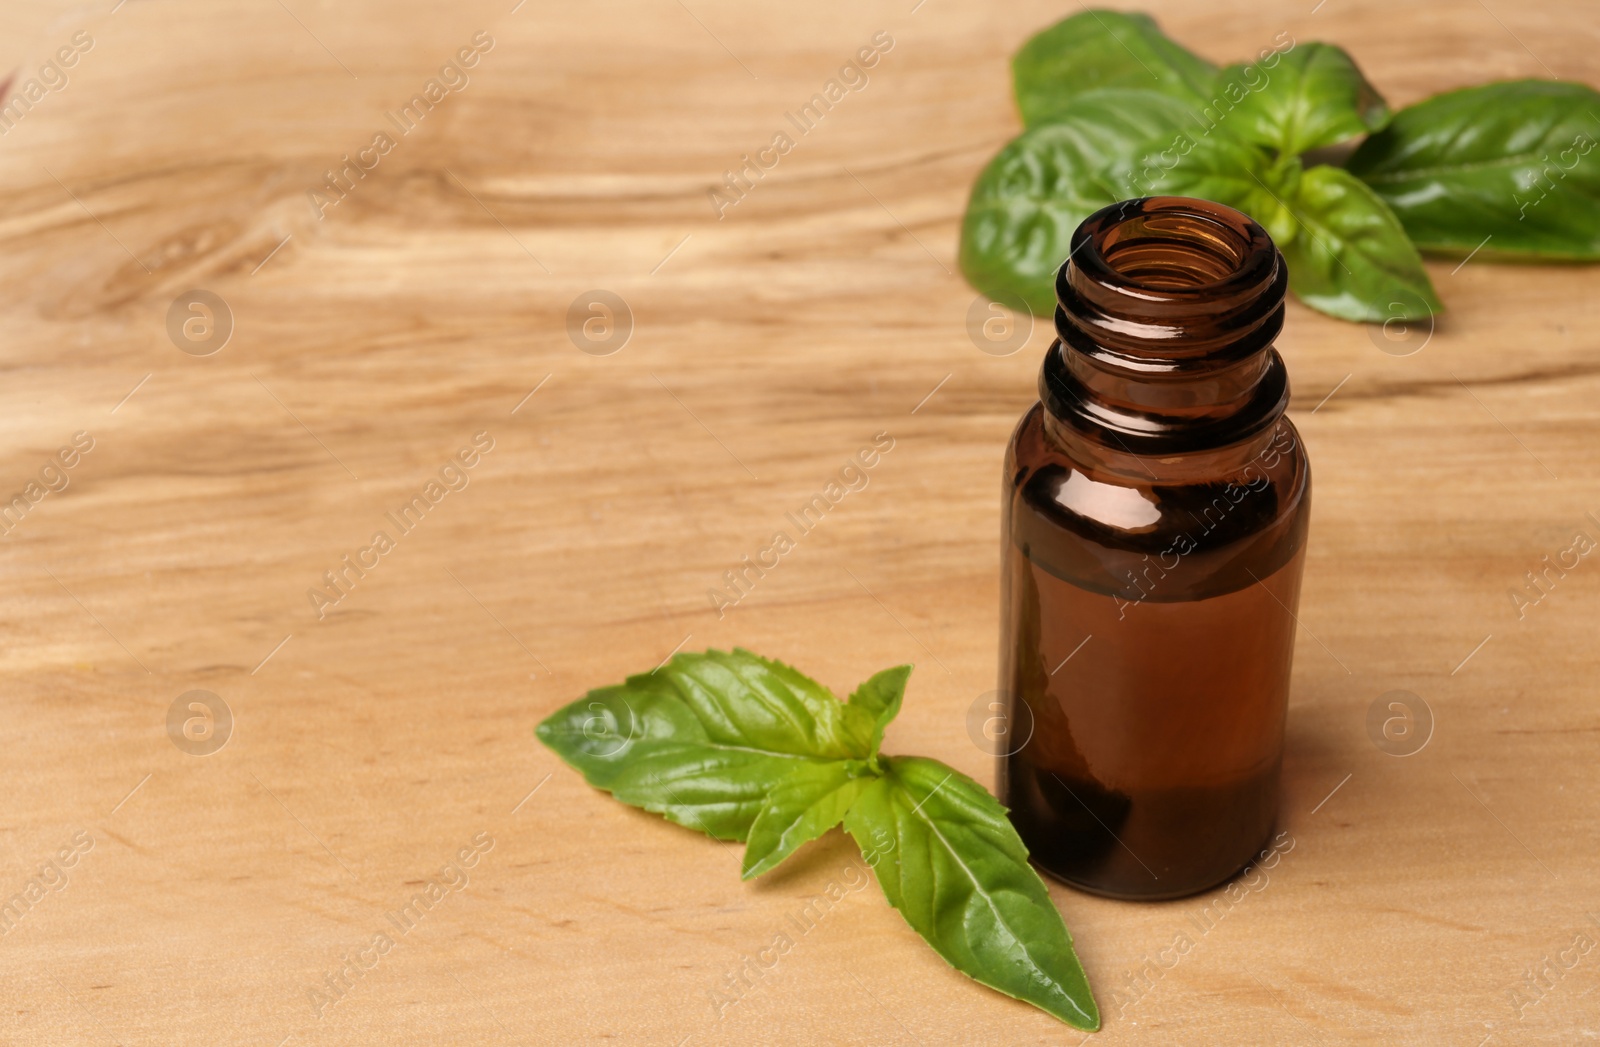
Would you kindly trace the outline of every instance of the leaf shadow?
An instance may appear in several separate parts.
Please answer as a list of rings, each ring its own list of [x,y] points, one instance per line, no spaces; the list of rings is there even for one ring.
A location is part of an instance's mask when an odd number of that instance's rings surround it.
[[[864,869],[865,865],[854,842],[842,829],[837,827],[818,839],[806,844],[775,869],[751,881],[746,881],[747,885],[759,893],[786,892],[802,886],[819,873],[836,873],[842,869],[853,865]]]

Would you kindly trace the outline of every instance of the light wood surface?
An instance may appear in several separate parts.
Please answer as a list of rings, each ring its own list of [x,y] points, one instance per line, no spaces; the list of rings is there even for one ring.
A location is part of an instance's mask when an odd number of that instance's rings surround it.
[[[0,57],[18,89],[82,29],[93,39],[69,74],[0,138],[0,265],[5,287],[0,483],[8,502],[80,431],[94,443],[1,541],[5,759],[0,766],[0,898],[25,897],[1,943],[0,1040],[12,1044],[1079,1043],[1081,1034],[951,973],[868,885],[846,897],[720,1016],[711,994],[831,881],[853,878],[851,845],[836,833],[756,885],[738,882],[737,851],[611,802],[533,742],[533,724],[559,705],[680,649],[740,644],[792,662],[842,692],[879,667],[918,663],[888,750],[932,755],[990,782],[967,712],[995,683],[999,461],[1050,336],[1041,324],[1014,356],[985,355],[967,334],[972,292],[953,270],[958,222],[971,179],[1017,126],[1006,79],[1010,52],[1073,5],[850,4],[395,2],[8,4]],[[1582,531],[1600,539],[1596,269],[1431,261],[1448,313],[1415,355],[1382,353],[1368,330],[1293,307],[1282,343],[1315,476],[1315,505],[1294,672],[1282,821],[1291,849],[1242,889],[1161,905],[1113,903],[1054,887],[1107,1016],[1098,1044],[1575,1044],[1600,1034],[1600,894],[1595,631],[1600,569],[1586,557],[1520,618],[1508,593]],[[1395,105],[1489,77],[1594,78],[1594,13],[1584,2],[1236,3],[1155,6],[1167,31],[1217,61],[1252,55],[1280,32],[1345,44]],[[879,431],[896,442],[857,490],[720,619],[707,594]],[[720,220],[707,194],[882,30],[893,40],[869,74]],[[191,288],[220,295],[235,318],[231,340],[213,356],[189,356],[167,335],[168,306]],[[568,307],[595,288],[622,296],[635,323],[621,352],[588,356],[567,336]],[[1396,758],[1368,737],[1369,707],[1396,689],[1425,700],[1436,724],[1426,749]],[[222,697],[235,721],[220,752],[190,756],[168,735],[168,708],[197,688]],[[494,45],[409,135],[388,119],[483,29]],[[481,431],[494,445],[408,534],[386,522]],[[306,594],[381,529],[395,543],[321,619]],[[307,192],[383,130],[395,146],[319,219]],[[395,944],[319,1014],[311,992],[382,931]],[[388,921],[466,848],[474,864],[405,934]],[[64,887],[28,884],[65,847]]]

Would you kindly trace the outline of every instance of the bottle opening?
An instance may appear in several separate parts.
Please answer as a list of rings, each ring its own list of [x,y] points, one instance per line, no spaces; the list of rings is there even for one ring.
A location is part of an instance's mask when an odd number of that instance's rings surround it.
[[[1241,271],[1251,249],[1249,238],[1211,216],[1176,210],[1139,215],[1099,230],[1095,246],[1108,267],[1132,285],[1158,291],[1198,289],[1220,283]]]
[[[1242,213],[1210,202],[1178,197],[1158,197],[1132,201],[1104,210],[1085,222],[1078,234],[1086,239],[1072,245],[1083,250],[1072,260],[1092,276],[1127,289],[1161,294],[1223,291],[1231,285],[1259,283],[1264,262],[1269,268],[1277,252],[1263,229]]]
[[[1137,356],[1176,351],[1182,355],[1202,355],[1239,341],[1280,313],[1288,276],[1280,255],[1267,232],[1247,215],[1214,202],[1180,197],[1150,197],[1114,204],[1088,217],[1072,236],[1072,252],[1057,274],[1058,328],[1065,339],[1088,351],[1092,342],[1101,348]]]

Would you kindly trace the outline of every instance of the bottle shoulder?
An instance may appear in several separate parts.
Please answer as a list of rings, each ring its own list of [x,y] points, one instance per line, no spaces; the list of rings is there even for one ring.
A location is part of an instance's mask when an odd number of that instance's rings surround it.
[[[1245,449],[1227,448],[1192,455],[1133,459],[1145,476],[1113,471],[1095,462],[1079,460],[1049,434],[1042,405],[1037,404],[1020,420],[1006,454],[1005,496],[1008,539],[1051,572],[1094,589],[1116,590],[1130,567],[1154,559],[1172,565],[1182,560],[1195,591],[1231,591],[1280,567],[1303,545],[1309,509],[1310,465],[1297,429],[1283,416],[1259,443]],[[1192,599],[1182,587],[1172,586],[1172,599]]]

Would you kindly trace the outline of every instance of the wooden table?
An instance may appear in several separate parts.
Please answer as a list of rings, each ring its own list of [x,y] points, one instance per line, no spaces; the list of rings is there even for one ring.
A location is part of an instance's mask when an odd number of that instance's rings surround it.
[[[991,768],[964,725],[996,675],[998,460],[1050,337],[1042,325],[1009,357],[980,352],[967,327],[974,294],[953,270],[958,220],[973,176],[1015,129],[1006,58],[1070,5],[686,3],[171,3],[13,4],[2,59],[23,81],[65,46],[76,65],[0,138],[5,288],[2,491],[40,493],[2,543],[5,711],[0,900],[8,898],[0,1040],[16,1044],[1079,1043],[1081,1034],[951,973],[869,886],[847,897],[720,1017],[710,995],[852,861],[836,833],[760,884],[739,883],[736,851],[608,800],[534,742],[533,724],[561,704],[683,649],[740,644],[791,661],[841,691],[893,662],[919,663],[887,748],[936,756],[988,782]],[[1119,904],[1054,887],[1106,1012],[1100,1044],[1571,1044],[1600,1033],[1600,893],[1595,630],[1600,570],[1584,558],[1521,615],[1509,595],[1583,531],[1600,538],[1600,350],[1594,268],[1501,265],[1429,263],[1448,311],[1419,352],[1394,356],[1374,332],[1293,307],[1282,343],[1315,473],[1316,504],[1296,657],[1282,823],[1294,847],[1235,891],[1159,905]],[[1347,45],[1395,104],[1487,77],[1593,77],[1593,12],[1583,3],[1242,3],[1157,7],[1166,30],[1218,61],[1255,53],[1279,32]],[[895,440],[869,481],[721,616],[707,595],[877,432]],[[1369,736],[1369,711],[1411,691],[1434,720],[1429,745],[1399,758]],[[803,134],[786,119],[864,46],[881,50],[868,82]],[[796,145],[719,216],[710,189],[783,130]],[[589,323],[595,290],[625,301],[632,327]]]

